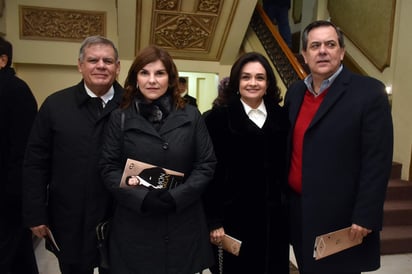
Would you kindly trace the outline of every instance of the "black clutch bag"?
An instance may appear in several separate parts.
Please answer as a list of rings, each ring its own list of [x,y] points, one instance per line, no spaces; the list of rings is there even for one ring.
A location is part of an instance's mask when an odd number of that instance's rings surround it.
[[[100,267],[103,268],[108,269],[109,267],[109,239],[108,239],[110,223],[109,221],[99,223],[96,227],[97,241],[97,247],[99,251],[100,259]]]

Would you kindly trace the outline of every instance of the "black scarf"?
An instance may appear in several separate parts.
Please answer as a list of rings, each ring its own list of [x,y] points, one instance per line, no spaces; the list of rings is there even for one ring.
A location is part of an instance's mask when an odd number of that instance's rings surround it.
[[[138,108],[142,116],[154,125],[157,130],[169,114],[172,108],[172,99],[170,95],[166,93],[166,94],[162,96],[156,100],[149,102],[138,101]]]

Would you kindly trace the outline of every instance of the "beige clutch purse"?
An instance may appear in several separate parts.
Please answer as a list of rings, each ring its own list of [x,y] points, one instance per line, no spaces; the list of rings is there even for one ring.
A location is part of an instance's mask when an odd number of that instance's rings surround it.
[[[238,256],[240,251],[241,243],[243,243],[239,240],[232,237],[228,235],[225,235],[222,242],[222,248],[226,251],[236,256]]]
[[[238,256],[240,251],[241,243],[243,243],[239,240],[226,234],[225,235],[221,244],[222,249],[236,256]]]

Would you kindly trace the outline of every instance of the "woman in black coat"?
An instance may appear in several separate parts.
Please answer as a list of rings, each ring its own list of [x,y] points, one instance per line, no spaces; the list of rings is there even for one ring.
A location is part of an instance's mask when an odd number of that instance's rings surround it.
[[[106,133],[102,154],[101,167],[105,184],[114,195],[117,205],[111,226],[110,243],[110,266],[112,273],[121,274],[131,273],[138,274],[194,274],[213,265],[213,256],[201,197],[207,185],[212,178],[216,162],[211,141],[206,127],[200,113],[196,107],[185,104],[177,89],[178,73],[171,57],[166,51],[155,46],[150,46],[141,51],[130,68],[125,84],[126,91],[122,108],[112,114]],[[127,158],[136,160],[167,169],[184,173],[184,181],[174,188],[152,189],[142,185],[123,187],[119,186]]]
[[[220,97],[220,106],[215,106],[205,119],[213,142],[218,162],[213,181],[208,188],[204,198],[209,222],[211,241],[217,244],[221,242],[225,233],[242,241],[239,257],[224,252],[223,273],[289,273],[289,254],[287,220],[283,196],[283,189],[285,169],[285,153],[288,124],[284,110],[278,104],[281,98],[272,69],[266,58],[260,54],[251,52],[240,57],[232,67],[229,83]],[[261,117],[256,119],[252,116],[254,111],[260,112]],[[213,272],[217,271],[217,265]]]

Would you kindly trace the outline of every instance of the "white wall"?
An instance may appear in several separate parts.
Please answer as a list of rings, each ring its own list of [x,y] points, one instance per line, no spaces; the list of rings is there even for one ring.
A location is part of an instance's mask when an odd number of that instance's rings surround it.
[[[219,81],[218,75],[215,73],[198,73],[179,71],[179,76],[188,77],[188,94],[196,98],[199,110],[203,113],[205,111],[211,108],[213,100],[217,97],[217,88]]]
[[[392,102],[392,112],[394,123],[395,137],[394,156],[394,160],[403,164],[402,173],[402,178],[408,179],[411,154],[412,140],[412,86],[411,82],[412,62],[411,50],[412,40],[411,29],[412,19],[410,13],[412,10],[412,1],[408,0],[397,0],[396,16],[397,20],[394,28],[397,30],[392,58],[394,66],[392,76],[393,91]]]

